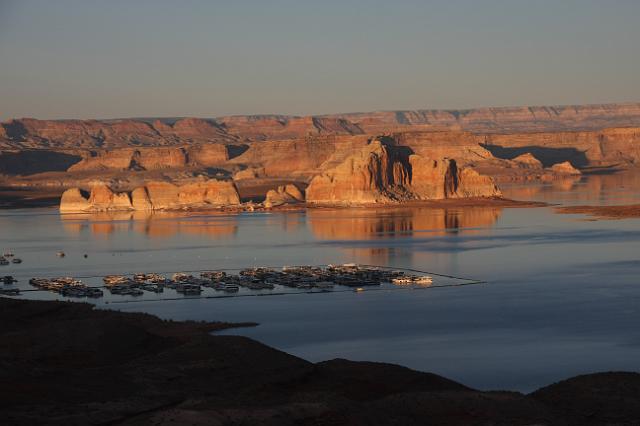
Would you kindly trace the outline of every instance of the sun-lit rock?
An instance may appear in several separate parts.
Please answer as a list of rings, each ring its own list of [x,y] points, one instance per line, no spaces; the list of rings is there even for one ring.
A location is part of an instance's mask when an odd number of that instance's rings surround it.
[[[557,163],[550,167],[550,169],[553,173],[567,175],[579,175],[582,173],[577,169],[568,161],[563,161],[565,162]]]
[[[306,191],[307,202],[325,204],[332,203],[355,204],[378,203],[390,203],[411,200],[427,200],[468,197],[491,197],[501,195],[490,177],[482,175],[470,169],[459,168],[454,160],[449,159],[433,160],[417,155],[408,155],[392,146],[387,146],[375,140],[355,154],[346,158],[344,162],[312,179]]]
[[[282,185],[277,188],[268,191],[263,205],[268,208],[288,204],[293,204],[306,201],[304,195],[297,186],[290,184]]]
[[[132,192],[114,192],[106,184],[99,184],[92,187],[89,198],[84,198],[78,188],[69,189],[63,195],[60,206],[60,212],[87,212],[137,210],[165,210],[191,208],[234,206],[240,204],[240,198],[233,181],[220,181],[211,179],[177,185],[169,182],[156,181],[148,182],[142,187],[135,188]]]

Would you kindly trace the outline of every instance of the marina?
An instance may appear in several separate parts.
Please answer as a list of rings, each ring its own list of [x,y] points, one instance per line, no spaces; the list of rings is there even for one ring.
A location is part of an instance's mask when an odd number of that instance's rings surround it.
[[[29,283],[32,289],[5,289],[4,295],[18,295],[22,292],[37,291],[46,291],[55,293],[68,298],[99,298],[104,296],[103,288],[112,295],[137,297],[155,293],[164,293],[166,288],[181,296],[201,296],[206,288],[232,297],[242,289],[250,293],[243,295],[289,294],[293,292],[308,293],[347,291],[361,292],[367,289],[384,287],[384,289],[403,288],[427,288],[433,285],[433,275],[460,280],[461,284],[480,284],[482,281],[437,274],[428,275],[425,271],[350,263],[337,265],[313,265],[270,267],[254,267],[237,270],[210,270],[173,273],[170,277],[159,273],[137,273],[130,275],[106,275],[102,277],[80,277],[84,278],[102,278],[102,285],[90,285],[77,278],[67,276],[50,278],[30,278]],[[2,282],[8,286],[18,281],[11,276],[4,276]],[[285,292],[273,290],[290,290]]]

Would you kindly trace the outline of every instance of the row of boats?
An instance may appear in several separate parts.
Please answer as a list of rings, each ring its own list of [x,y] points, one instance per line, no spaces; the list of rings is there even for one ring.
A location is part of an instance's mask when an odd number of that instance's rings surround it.
[[[8,265],[12,263],[14,264],[18,264],[22,263],[22,259],[15,257],[15,255],[10,251],[5,251],[0,257],[0,266],[4,266]]]
[[[112,294],[118,295],[141,296],[145,292],[162,293],[166,287],[184,295],[200,295],[205,287],[232,294],[243,288],[254,290],[273,290],[276,285],[299,289],[316,289],[327,292],[336,285],[351,287],[361,290],[366,286],[380,285],[384,282],[402,286],[429,286],[433,281],[430,276],[409,274],[404,271],[352,264],[321,266],[285,266],[278,270],[266,267],[247,268],[233,274],[218,270],[202,272],[197,277],[188,273],[175,273],[169,278],[157,273],[137,273],[132,276],[120,275],[108,275],[103,278],[104,287]],[[100,297],[105,295],[100,288],[87,286],[80,280],[70,277],[59,277],[57,278],[33,278],[29,281],[31,285],[41,289],[52,291],[68,297]]]
[[[0,295],[12,296],[16,296],[20,294],[20,290],[17,288],[0,288]],[[5,285],[11,285],[17,282],[18,280],[14,278],[14,277],[10,275],[5,275],[7,276],[0,276],[0,283],[4,284]]]
[[[81,297],[97,298],[102,297],[105,293],[99,288],[87,286],[80,280],[69,277],[58,277],[56,278],[33,278],[29,280],[29,284],[38,288],[58,293],[66,297],[72,297],[83,298]]]

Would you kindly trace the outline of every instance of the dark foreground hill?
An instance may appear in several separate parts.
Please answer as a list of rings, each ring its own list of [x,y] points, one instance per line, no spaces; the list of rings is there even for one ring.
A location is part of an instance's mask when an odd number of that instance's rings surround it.
[[[220,323],[167,322],[149,315],[95,310],[88,304],[0,299],[0,425],[62,424],[67,425],[105,424],[280,425],[420,425],[640,425],[640,375],[632,373],[603,373],[573,378],[541,389],[529,395],[512,392],[480,392],[436,375],[387,364],[335,360],[313,364],[243,337],[209,335],[210,331],[233,326]]]

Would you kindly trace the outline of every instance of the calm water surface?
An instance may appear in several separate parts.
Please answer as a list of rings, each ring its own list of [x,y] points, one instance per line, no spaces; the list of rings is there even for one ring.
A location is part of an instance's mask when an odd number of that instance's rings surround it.
[[[177,296],[170,290],[160,296],[148,294],[141,299],[106,297],[95,302],[103,308],[150,312],[164,318],[260,322],[259,327],[230,330],[228,334],[243,334],[290,353],[314,361],[336,358],[383,361],[441,374],[477,388],[529,390],[575,374],[609,370],[640,370],[640,220],[590,221],[583,216],[554,214],[553,208],[471,208],[429,209],[425,208],[314,210],[304,212],[233,214],[165,214],[59,215],[54,209],[0,211],[0,248],[11,248],[25,263],[1,267],[0,273],[16,275],[23,290],[31,276],[87,275],[86,282],[99,284],[101,274],[147,271],[170,272],[263,265],[316,264],[351,262],[406,267],[487,280],[486,285],[418,290],[332,293],[216,299],[158,300]],[[568,205],[640,203],[640,175],[612,175],[536,184],[504,186],[507,197]],[[23,298],[56,299],[55,293],[25,292]],[[66,258],[55,257],[58,250],[66,251]]]

